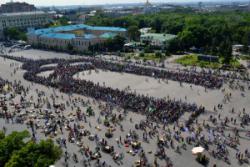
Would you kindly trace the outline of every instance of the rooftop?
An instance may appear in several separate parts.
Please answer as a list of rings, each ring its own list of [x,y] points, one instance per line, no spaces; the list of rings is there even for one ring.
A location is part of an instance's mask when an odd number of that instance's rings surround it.
[[[64,39],[71,39],[75,38],[75,35],[73,34],[59,33],[45,33],[47,34],[42,34],[41,37],[53,38]]]
[[[126,30],[125,28],[115,27],[111,27],[95,26],[91,26],[83,24],[80,24],[76,25],[72,25],[56,27],[47,28],[43,29],[39,29],[31,31],[27,34],[30,34],[37,35],[43,37],[52,38],[67,39],[80,38],[80,37],[69,31],[82,30],[86,30],[103,31],[107,31],[100,35],[99,34],[99,38],[103,38],[107,39],[108,38],[112,38],[117,35],[117,32],[126,32]],[[96,35],[89,33],[82,36],[81,36],[82,38],[89,39],[98,38]]]
[[[144,33],[146,34],[142,34],[141,37],[144,38],[150,38],[155,40],[166,41],[176,38],[176,35],[170,34],[155,33]]]
[[[45,12],[41,11],[32,11],[30,12],[24,12],[10,13],[4,13],[0,14],[0,16],[11,16],[26,15],[30,15],[41,14],[45,14]]]
[[[109,32],[105,32],[107,33],[103,33],[103,34],[99,36],[102,38],[109,39],[107,38],[112,38],[116,36],[116,33]]]

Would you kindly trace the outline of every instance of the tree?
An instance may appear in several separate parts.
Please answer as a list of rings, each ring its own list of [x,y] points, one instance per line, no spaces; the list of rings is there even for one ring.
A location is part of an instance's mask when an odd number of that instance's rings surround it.
[[[201,48],[206,46],[207,45],[211,43],[211,36],[209,31],[208,30],[208,29],[201,25],[193,25],[189,27],[188,26],[188,30],[192,33],[194,39],[193,40],[193,46],[198,47],[196,48]]]
[[[162,31],[166,33],[175,34],[177,34],[182,31],[184,27],[184,23],[182,22],[178,22],[171,19],[169,22],[167,22],[163,23],[162,27]]]
[[[249,51],[249,45],[248,44],[244,44],[242,50],[243,53],[248,53]]]
[[[121,36],[117,35],[119,36],[116,36],[112,39],[108,39],[104,44],[103,46],[110,51],[117,51],[122,50],[123,47],[125,43],[125,38]]]
[[[140,35],[139,28],[136,26],[130,26],[127,31],[128,35],[130,40],[137,41],[138,41],[139,37],[140,39]]]
[[[141,52],[139,55],[139,57],[144,57],[145,56],[144,52]]]
[[[181,50],[180,45],[178,38],[173,38],[175,39],[170,40],[167,45],[167,50],[171,53],[175,53],[180,50]]]
[[[22,40],[26,41],[27,39],[26,33],[25,32],[20,30],[20,29],[13,27],[12,28],[8,28],[4,30],[4,33],[5,37],[9,38],[10,39],[18,40]]]
[[[74,48],[72,44],[68,43],[67,48],[68,51],[73,51]]]
[[[250,32],[249,31],[245,33],[243,38],[242,41],[243,47],[243,51],[244,53],[248,53],[249,51],[250,37]]]
[[[184,30],[184,31],[178,34],[179,43],[181,48],[181,49],[186,50],[187,50],[191,47],[194,46],[195,42],[195,38],[193,33],[192,32],[188,30]]]
[[[61,157],[62,153],[61,149],[57,146],[55,146],[52,140],[45,140],[47,141],[42,140],[39,144],[34,143],[36,142],[31,141],[29,142],[23,147],[18,151],[14,152],[10,160],[6,163],[5,167],[19,167],[23,166],[28,167],[47,167],[52,164]]]
[[[125,40],[127,40],[123,37],[118,35],[113,38],[111,38],[107,39],[104,43],[100,44],[89,45],[89,48],[88,49],[93,52],[95,51],[93,50],[104,51],[118,51],[122,50],[125,43]]]
[[[155,53],[155,57],[160,58],[160,60],[163,56],[163,54],[162,53],[158,51],[158,52]]]
[[[227,40],[223,41],[219,47],[219,54],[223,59],[223,63],[227,64],[231,64],[230,63],[233,57],[232,56],[232,43],[228,38]]]
[[[147,27],[147,25],[146,21],[142,18],[143,19],[140,19],[138,24],[139,26],[139,28]]]
[[[210,54],[223,56],[229,54],[221,53],[223,52],[220,48],[225,46],[224,41],[228,39],[231,43],[242,44],[244,45],[246,50],[250,42],[249,36],[250,28],[250,13],[242,11],[213,12],[206,12],[198,13],[192,9],[188,8],[179,8],[174,10],[152,14],[140,15],[131,15],[113,18],[108,16],[102,15],[97,15],[87,20],[87,24],[107,26],[119,26],[128,28],[128,32],[129,30],[132,35],[135,32],[131,30],[133,25],[139,28],[148,27],[152,27],[152,31],[159,33],[169,33],[178,35],[177,39],[172,41],[169,47],[169,51],[184,51],[194,46],[202,52],[206,54]],[[134,35],[130,36],[134,38]]]
[[[153,52],[153,48],[152,50],[151,45],[150,47],[149,45],[145,47],[144,50],[145,53],[152,53]]]
[[[0,131],[0,141],[5,138],[5,133],[2,131]]]
[[[28,131],[25,131],[21,132],[13,132],[9,135],[4,137],[4,138],[0,140],[0,166],[4,166],[5,163],[9,160],[12,155],[13,152],[21,149],[25,144],[23,140],[29,137],[29,133]]]
[[[61,149],[57,146],[55,146],[52,140],[41,141],[41,142],[37,144],[33,141],[24,142],[30,137],[30,136],[28,131],[23,131],[21,132],[12,132],[10,135],[4,136],[4,134],[0,132],[1,133],[0,142],[0,166],[3,167],[19,167],[23,166],[28,167],[47,167],[52,164],[58,159],[59,159],[62,154],[62,153]]]
[[[171,54],[167,49],[165,52],[165,56],[167,57],[171,56]]]
[[[153,22],[153,24],[152,25],[156,32],[156,33],[160,33],[162,29],[162,24],[163,24],[162,20],[161,20],[158,18],[156,18]]]
[[[60,25],[62,26],[69,25],[68,21],[69,23],[69,19],[65,17],[62,17],[58,19]]]

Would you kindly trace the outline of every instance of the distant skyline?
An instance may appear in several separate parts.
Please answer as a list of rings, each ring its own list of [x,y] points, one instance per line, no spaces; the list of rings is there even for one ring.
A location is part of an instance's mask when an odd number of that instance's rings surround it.
[[[25,2],[36,5],[37,6],[58,6],[77,5],[93,5],[108,4],[112,4],[131,3],[143,3],[147,1],[145,0],[23,0],[17,1],[19,0],[12,0],[15,2]],[[149,0],[150,2],[155,3],[163,2],[167,2],[171,3],[171,2],[175,3],[180,2],[214,2],[223,1],[228,2],[245,1],[243,0]],[[10,2],[10,0],[1,0],[0,3],[1,4],[3,4],[7,2]],[[246,1],[248,0],[244,0]]]

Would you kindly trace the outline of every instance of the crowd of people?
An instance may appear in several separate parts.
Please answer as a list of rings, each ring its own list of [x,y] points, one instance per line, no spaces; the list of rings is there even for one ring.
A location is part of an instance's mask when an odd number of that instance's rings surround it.
[[[47,136],[59,136],[56,140],[64,152],[63,165],[70,166],[72,159],[75,165],[82,161],[83,166],[93,166],[93,161],[95,166],[102,167],[108,167],[111,162],[102,157],[103,153],[110,155],[117,165],[123,164],[128,155],[121,152],[121,148],[125,149],[130,148],[129,155],[140,157],[135,166],[160,166],[163,164],[168,167],[174,166],[168,156],[169,149],[174,150],[178,155],[188,151],[194,146],[203,146],[212,158],[222,160],[230,165],[230,147],[237,150],[235,157],[241,163],[247,163],[250,156],[248,149],[239,149],[240,142],[239,141],[243,134],[236,128],[230,131],[230,127],[236,126],[247,127],[250,122],[250,117],[245,108],[241,111],[232,108],[232,114],[239,114],[230,118],[221,116],[223,106],[220,104],[214,108],[214,112],[219,114],[211,115],[207,119],[202,122],[195,118],[205,111],[204,107],[193,104],[189,104],[184,101],[168,99],[159,99],[112,88],[101,84],[96,84],[90,81],[83,80],[72,78],[77,72],[99,69],[121,72],[124,72],[164,79],[171,79],[172,74],[165,74],[160,70],[138,67],[133,65],[110,62],[105,62],[91,58],[72,60],[53,59],[37,60],[36,61],[19,57],[9,57],[12,59],[23,62],[23,69],[25,69],[24,78],[29,81],[51,87],[56,88],[69,95],[69,100],[66,100],[66,96],[59,96],[53,89],[50,96],[46,95],[44,91],[29,92],[29,87],[25,88],[18,82],[14,82],[10,86],[16,96],[20,96],[20,101],[17,105],[12,102],[3,101],[2,109],[7,112],[0,112],[0,118],[6,119],[6,125],[11,122],[21,124],[26,123],[32,132],[32,139],[37,140],[40,132]],[[177,77],[177,81],[183,82],[203,84],[204,76],[211,75],[209,78],[217,78],[211,74],[193,73],[201,79],[192,80],[187,78],[194,76],[186,71],[186,75],[182,73]],[[97,112],[90,107],[84,113],[83,106],[89,106],[90,102],[79,98],[73,98],[72,93],[76,93],[88,97],[92,97],[94,103],[99,108]],[[145,115],[147,117],[139,122],[134,122],[134,117],[128,117],[127,111],[131,111]],[[179,117],[185,112],[191,112],[190,116],[185,123],[179,121]],[[124,126],[123,121],[128,121],[124,124],[135,124],[134,128],[128,129],[129,133],[124,136]],[[46,77],[36,75],[47,70],[53,70],[53,73]],[[6,86],[7,81],[0,79],[0,90]],[[95,133],[93,129],[100,131],[102,129],[107,131],[104,136],[99,133]],[[76,145],[80,151],[71,150],[70,144]],[[92,147],[86,143],[87,139],[96,145],[96,147]],[[213,81],[215,85],[224,83],[218,78],[218,82],[214,79]],[[114,111],[114,106],[122,107],[121,111]],[[231,94],[225,96],[228,102],[232,99]],[[53,64],[54,62],[58,66],[51,66],[41,67],[44,65]],[[152,154],[152,145],[155,144],[156,151]],[[70,65],[76,62],[84,62],[83,64],[75,65]],[[216,167],[216,162],[211,162],[214,167]],[[91,123],[92,119],[96,120],[95,124]],[[66,101],[66,103],[57,103],[60,101]],[[108,103],[103,104],[99,101],[104,101]],[[150,144],[149,149],[145,144]],[[30,92],[33,96],[27,96]],[[153,140],[157,138],[157,143]],[[172,123],[170,127],[168,123]]]
[[[36,60],[28,59],[21,57],[17,57],[5,55],[1,56],[3,57],[13,59],[17,61],[25,62],[23,66],[23,68],[29,71],[34,70],[38,70],[40,66],[47,64],[57,63],[62,62],[66,62],[71,63],[80,62],[91,63],[95,68],[117,72],[131,73],[132,74],[148,76],[157,78],[161,79],[177,81],[181,83],[186,83],[198,85],[208,88],[220,88],[223,84],[223,78],[213,74],[214,73],[204,71],[200,72],[194,71],[177,71],[160,69],[140,66],[134,64],[128,63],[114,62],[110,61],[106,61],[89,57],[76,59],[67,60],[63,59],[48,59]]]
[[[104,153],[110,155],[111,157],[117,165],[123,165],[124,153],[118,152],[108,139],[106,139],[99,134],[95,134],[86,127],[84,128],[82,123],[88,124],[89,128],[92,128],[90,118],[95,111],[90,107],[86,113],[79,107],[83,104],[88,105],[88,101],[86,102],[79,98],[70,98],[66,103],[66,107],[60,104],[56,104],[56,101],[63,97],[56,97],[57,95],[53,93],[50,97],[47,97],[43,91],[37,90],[34,96],[28,97],[27,95],[32,92],[28,89],[23,89],[20,82],[14,84],[10,83],[11,91],[6,92],[16,95],[8,100],[3,100],[0,104],[0,109],[4,109],[4,112],[0,112],[0,118],[5,119],[4,131],[9,130],[5,126],[17,124],[24,125],[25,123],[30,130],[32,134],[31,139],[35,141],[39,141],[39,134],[43,133],[45,137],[53,138],[58,136],[55,140],[64,151],[63,162],[63,166],[71,166],[69,165],[73,160],[73,164],[78,164],[80,161],[83,166],[93,166],[93,161],[95,166],[100,167],[111,167],[109,160],[101,160],[102,154]],[[111,139],[116,126],[120,125],[121,131],[123,126],[119,123],[124,119],[126,112],[118,114],[112,112],[111,106],[107,105],[107,106],[98,103],[100,110],[101,108],[103,112],[95,114],[98,119],[98,125],[104,124],[108,129],[104,136]],[[140,160],[135,162],[137,166],[144,166],[150,163],[147,159],[144,150],[138,142],[139,138],[137,132],[130,130],[130,134],[127,134],[125,138],[121,137],[116,141],[119,146],[123,145],[129,145],[133,150],[133,154],[139,154]],[[66,108],[70,108],[77,112],[74,117],[70,116],[67,117],[65,114],[70,115],[66,112]],[[95,143],[96,147],[92,148],[84,143],[85,138]],[[68,148],[72,144],[77,146],[79,150],[72,150]],[[21,98],[16,104],[12,101],[17,96]],[[167,158],[167,166],[171,167],[172,165],[171,161]],[[48,109],[43,109],[45,105]],[[105,118],[102,124],[102,118]],[[19,95],[16,91],[20,91]],[[1,86],[2,89],[5,86]]]
[[[64,96],[59,97],[54,93],[48,98],[43,91],[36,90],[37,100],[30,96],[25,96],[29,93],[29,89],[22,87],[20,82],[9,83],[15,95],[19,90],[21,96],[19,106],[11,103],[8,105],[14,105],[14,112],[8,107],[5,111],[0,113],[0,118],[6,119],[6,125],[10,123],[15,124],[15,123],[22,124],[26,123],[31,130],[33,140],[38,140],[38,134],[41,129],[45,136],[57,136],[60,132],[64,136],[56,139],[57,142],[64,151],[64,165],[68,167],[71,160],[76,164],[80,162],[85,166],[92,166],[95,161],[95,166],[102,167],[108,167],[109,162],[104,160],[100,160],[103,153],[111,155],[116,164],[123,165],[124,154],[117,151],[110,141],[114,132],[120,130],[122,133],[124,130],[121,124],[126,117],[126,109],[122,112],[113,112],[112,104],[105,105],[97,103],[101,112],[96,112],[89,106],[85,112],[78,106],[87,105],[90,103],[79,98],[69,98],[69,101],[66,101],[66,106],[55,103],[60,99],[64,99]],[[119,137],[116,141],[118,147],[131,147],[133,155],[137,154],[140,160],[136,161],[137,166],[146,166],[152,164],[159,166],[161,160],[166,160],[166,167],[172,167],[173,164],[169,158],[166,150],[171,149],[180,154],[185,151],[190,145],[203,147],[208,151],[209,155],[216,159],[221,160],[230,165],[231,161],[229,158],[229,148],[233,148],[237,150],[235,157],[241,164],[248,163],[248,159],[250,158],[250,154],[247,148],[242,151],[238,149],[240,136],[240,132],[236,127],[233,131],[225,129],[231,126],[238,124],[238,119],[242,127],[246,126],[250,123],[249,114],[244,109],[238,113],[239,119],[231,117],[231,119],[227,117],[223,118],[219,114],[215,116],[210,115],[208,120],[200,124],[197,120],[188,126],[177,121],[173,125],[171,129],[164,124],[160,126],[159,121],[155,121],[150,117],[146,117],[146,119],[135,123],[134,130],[130,129],[128,134],[124,137]],[[82,122],[91,129],[92,127],[90,120],[91,116],[97,118],[95,129],[102,125],[107,127],[107,131],[105,135],[107,139],[103,138],[100,134],[94,134],[86,128],[83,128]],[[152,138],[157,138],[157,145],[153,162],[148,160],[148,154],[139,141],[147,143],[152,143]],[[58,68],[55,69],[55,74],[52,74],[52,78],[59,76],[65,77],[71,74],[71,71],[77,71],[77,67],[64,66],[62,63]],[[87,137],[91,141],[97,144],[95,149],[91,148],[82,141]],[[70,151],[69,147],[70,143],[79,146],[79,152],[74,151]],[[35,107],[30,114],[29,109],[33,105],[28,105],[27,102],[32,99]],[[71,115],[69,114],[65,115],[66,108],[70,108],[76,113]],[[220,104],[213,109],[218,112],[223,108]],[[7,81],[0,79],[2,89]],[[3,101],[4,106],[8,106],[7,101]],[[133,118],[129,118],[130,122],[133,123]],[[43,110],[44,104],[48,109]],[[217,167],[212,161],[213,167]],[[231,113],[235,114],[234,108]],[[61,74],[63,70],[65,73]],[[101,118],[104,118],[103,122]]]
[[[2,89],[6,83],[6,81],[1,78],[0,79],[0,88]]]
[[[162,122],[163,123],[171,123],[176,121],[180,116],[186,112],[198,113],[197,116],[201,113],[205,111],[205,108],[201,106],[197,106],[196,104],[189,104],[185,102],[180,100],[162,99],[158,99],[150,97],[144,95],[140,95],[122,90],[115,89],[98,84],[96,84],[90,81],[74,79],[73,75],[80,71],[84,71],[98,68],[105,69],[111,68],[115,71],[121,71],[120,67],[121,68],[125,68],[114,64],[103,64],[98,61],[93,61],[89,63],[79,65],[71,66],[68,61],[59,61],[58,66],[54,67],[48,67],[40,68],[41,64],[44,64],[39,62],[38,65],[35,63],[26,63],[30,65],[23,64],[24,69],[29,70],[24,74],[24,78],[32,82],[34,82],[48,86],[58,88],[62,91],[68,93],[77,93],[86,96],[91,97],[97,100],[101,100],[115,105],[120,106],[125,109],[134,111],[135,112],[139,112],[149,117],[153,120]],[[37,74],[43,71],[54,70],[54,71],[49,77],[45,77],[37,76]],[[125,71],[131,68],[128,66]],[[56,61],[51,61],[54,63]],[[42,61],[46,62],[45,60]]]
[[[117,105],[129,110],[142,113],[152,118],[151,119],[165,123],[170,123],[174,122],[185,112],[193,112],[186,124],[190,125],[199,115],[205,111],[204,107],[193,104],[188,104],[185,102],[180,100],[162,99],[158,99],[151,97],[140,95],[122,90],[115,89],[89,81],[74,79],[73,75],[81,71],[84,71],[96,69],[100,69],[118,72],[123,72],[154,77],[154,78],[178,81],[182,84],[182,82],[190,83],[200,85],[206,88],[220,88],[224,82],[223,77],[219,77],[210,71],[206,72],[204,71],[200,72],[188,71],[169,71],[160,69],[138,66],[134,64],[108,61],[92,58],[85,58],[65,60],[66,59],[45,59],[37,60],[27,59],[23,57],[17,57],[5,55],[3,57],[23,62],[22,68],[28,71],[24,74],[24,78],[30,81],[53,87],[59,88],[61,90],[68,93],[76,93]],[[54,72],[48,77],[36,76],[39,72],[53,70]],[[57,64],[57,66],[51,66],[41,67],[44,65],[48,65],[51,64]],[[83,63],[85,64],[75,65],[70,65],[71,63]],[[225,75],[224,78],[229,77]]]

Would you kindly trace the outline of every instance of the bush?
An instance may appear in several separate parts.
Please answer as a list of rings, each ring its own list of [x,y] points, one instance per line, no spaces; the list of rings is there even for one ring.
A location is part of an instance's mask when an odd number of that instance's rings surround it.
[[[5,133],[2,131],[0,131],[0,140],[5,138]]]
[[[10,38],[8,39],[21,40],[26,41],[27,39],[27,37],[25,31],[23,31],[20,29],[14,27],[12,28],[8,28],[4,30],[4,33],[5,37]]]
[[[145,46],[144,52],[147,53],[152,53],[153,51],[148,45],[146,48]]]
[[[155,55],[156,58],[161,58],[159,59],[163,58],[163,54],[160,52],[156,52]]]
[[[144,52],[141,52],[139,55],[139,57],[144,57],[145,56]]]
[[[166,49],[165,56],[167,57],[171,56],[170,52],[167,50]]]

